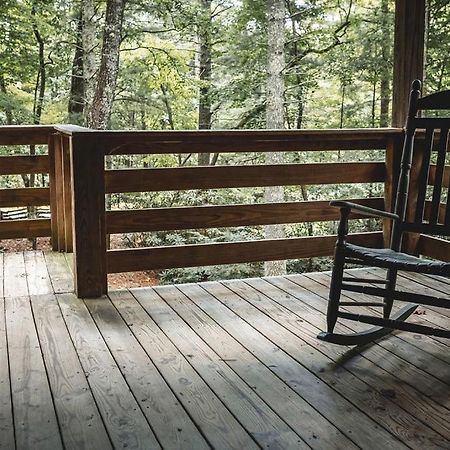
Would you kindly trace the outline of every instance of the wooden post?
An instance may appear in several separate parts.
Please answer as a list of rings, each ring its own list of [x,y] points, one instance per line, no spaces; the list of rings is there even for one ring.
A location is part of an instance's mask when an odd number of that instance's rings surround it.
[[[48,147],[49,169],[49,180],[50,202],[51,224],[51,242],[53,251],[59,251],[58,238],[58,215],[57,211],[58,205],[56,187],[57,184],[56,179],[56,140],[60,138],[58,134],[49,134]]]
[[[73,216],[74,260],[75,291],[78,297],[99,297],[107,293],[106,250],[105,221],[104,153],[103,146],[99,144],[98,134],[94,132],[81,132],[72,134],[71,160],[72,164],[72,194]]]
[[[400,170],[400,166],[403,146],[403,142],[404,134],[399,132],[399,135],[389,139],[386,146],[386,155],[385,159],[386,163],[386,175],[384,189],[384,206],[386,211],[390,212],[394,212],[394,208],[396,199],[397,187]],[[390,242],[392,227],[392,220],[385,219],[383,222],[383,239],[385,248],[390,246]]]
[[[50,185],[51,221],[52,249],[55,251],[65,251],[66,246],[65,237],[64,197],[63,186],[63,180],[64,178],[62,136],[59,132],[51,136],[48,147],[50,172],[49,173]]]
[[[424,80],[424,62],[425,46],[426,24],[426,0],[396,0],[395,21],[394,58],[393,91],[392,116],[392,126],[397,127],[404,127],[407,114],[409,94],[411,88],[411,84],[414,79]]]
[[[63,231],[64,233],[64,251],[69,253],[73,251],[72,217],[72,204],[71,171],[70,153],[71,139],[67,136],[61,136],[61,149],[62,171],[62,178],[61,182],[62,194],[62,202],[64,221]]]

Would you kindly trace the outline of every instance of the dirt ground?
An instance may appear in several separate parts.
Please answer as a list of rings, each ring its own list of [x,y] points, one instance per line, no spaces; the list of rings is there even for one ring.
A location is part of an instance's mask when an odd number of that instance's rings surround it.
[[[108,275],[108,284],[110,289],[120,289],[136,287],[145,287],[159,285],[158,273],[151,271],[143,271],[141,272],[131,272],[112,274]],[[5,239],[0,241],[0,252],[17,252],[28,251],[33,249],[31,240],[25,239]],[[50,238],[37,238],[37,250],[47,251],[51,250]],[[111,248],[124,248],[120,236],[111,236]]]

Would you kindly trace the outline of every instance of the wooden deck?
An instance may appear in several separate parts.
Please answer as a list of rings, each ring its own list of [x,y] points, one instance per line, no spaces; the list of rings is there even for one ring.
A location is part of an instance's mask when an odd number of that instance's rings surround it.
[[[450,449],[450,341],[405,333],[398,333],[364,349],[354,351],[320,342],[314,337],[324,325],[329,273],[321,273],[266,279],[241,280],[126,290],[111,292],[108,298],[82,301],[73,296],[71,274],[64,254],[28,252],[0,256],[0,449],[106,449],[110,448],[225,449],[271,448],[276,449],[403,449]],[[450,284],[423,276],[401,278],[400,283],[415,291],[438,290],[448,294]],[[449,327],[449,315],[428,309],[413,316],[415,321]]]

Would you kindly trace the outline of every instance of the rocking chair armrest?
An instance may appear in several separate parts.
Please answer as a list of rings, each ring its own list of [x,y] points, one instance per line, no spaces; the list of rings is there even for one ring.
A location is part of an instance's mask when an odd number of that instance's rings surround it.
[[[396,214],[384,211],[379,210],[362,205],[350,202],[338,200],[330,201],[330,206],[337,207],[343,209],[348,209],[356,213],[368,215],[374,217],[379,217],[386,218],[394,220],[398,220],[399,216]]]

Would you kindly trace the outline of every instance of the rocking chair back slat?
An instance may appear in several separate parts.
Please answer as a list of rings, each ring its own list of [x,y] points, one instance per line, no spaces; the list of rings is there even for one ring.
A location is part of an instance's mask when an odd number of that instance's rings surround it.
[[[415,222],[420,224],[423,220],[424,213],[427,188],[428,184],[429,168],[434,135],[434,129],[429,127],[426,131],[422,163],[419,176],[419,185],[417,199],[417,207],[415,217]]]
[[[436,173],[435,177],[432,198],[432,204],[429,222],[433,224],[438,224],[440,203],[441,203],[442,186],[445,164],[447,146],[448,134],[449,128],[445,128],[440,130],[440,137],[439,141],[437,161],[436,166]]]
[[[450,172],[446,172],[445,174],[444,172],[444,176],[447,175],[447,181],[449,188],[448,186],[447,193],[447,199],[445,209],[445,216],[444,223],[445,225],[450,227]]]

